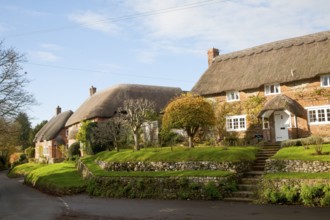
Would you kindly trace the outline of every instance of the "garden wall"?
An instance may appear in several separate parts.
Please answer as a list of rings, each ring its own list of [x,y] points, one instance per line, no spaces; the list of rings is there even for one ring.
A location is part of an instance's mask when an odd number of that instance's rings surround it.
[[[200,161],[190,162],[113,162],[95,161],[101,168],[110,171],[171,171],[194,170],[224,170],[233,172],[238,173],[242,173],[248,170],[252,165],[253,161],[227,162]]]
[[[296,172],[311,173],[326,172],[330,172],[330,162],[314,161],[310,161],[290,160],[282,160],[268,159],[266,160],[265,171],[267,173],[288,172]]]
[[[233,191],[236,187],[236,179],[234,175],[227,177],[97,177],[90,180],[86,190],[90,195],[114,198],[142,198],[165,199],[222,199]]]
[[[86,165],[79,161],[77,165],[79,171],[85,179],[88,179],[87,191],[90,195],[115,198],[143,198],[166,199],[221,199],[227,196],[236,189],[237,178],[236,175],[232,175],[225,177],[97,177],[88,169]]]

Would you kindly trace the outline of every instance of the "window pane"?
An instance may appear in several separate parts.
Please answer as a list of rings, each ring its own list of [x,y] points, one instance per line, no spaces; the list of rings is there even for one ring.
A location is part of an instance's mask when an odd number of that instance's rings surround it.
[[[234,129],[238,129],[238,118],[235,118],[233,119]]]
[[[327,121],[330,122],[330,109],[327,109]]]
[[[310,110],[309,113],[309,118],[310,122],[316,122],[317,121],[316,118],[316,111],[314,110]]]
[[[274,85],[271,85],[270,88],[270,93],[272,93],[273,95],[274,91]]]
[[[274,85],[275,89],[275,93],[279,93],[279,86],[278,85]]]
[[[239,100],[239,93],[237,92],[235,92],[235,100]]]
[[[240,123],[240,126],[238,126],[242,129],[246,128],[245,127],[245,118],[241,118],[239,119]]]
[[[325,110],[323,109],[319,109],[318,112],[318,121],[320,122],[324,122],[325,120]]]
[[[265,88],[265,93],[268,94],[271,92],[268,90],[270,90],[268,85],[266,85]]]
[[[227,119],[227,129],[232,129],[232,119]]]

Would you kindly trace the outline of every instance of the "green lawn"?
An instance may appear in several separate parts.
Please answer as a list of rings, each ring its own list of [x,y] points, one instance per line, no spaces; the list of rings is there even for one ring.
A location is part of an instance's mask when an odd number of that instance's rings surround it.
[[[174,147],[171,149],[170,147],[154,148],[144,148],[139,151],[125,150],[121,150],[120,152],[110,151],[101,152],[95,156],[95,159],[110,162],[146,161],[149,162],[153,161],[154,162],[158,161],[169,162],[199,161],[213,161],[222,162],[226,161],[235,162],[242,161],[255,160],[255,155],[259,148],[250,146],[245,146],[243,147],[229,147],[226,149],[222,147],[198,147],[191,149],[184,147]]]
[[[26,164],[22,164],[15,167],[8,173],[8,177],[13,178],[26,175],[27,174],[34,170],[39,168],[45,166],[45,164],[35,163],[24,163]]]
[[[81,159],[83,162],[93,174],[97,176],[116,177],[170,177],[174,176],[185,177],[190,177],[194,176],[201,177],[205,176],[214,177],[224,177],[228,176],[233,175],[233,173],[228,171],[212,170],[199,170],[177,171],[136,171],[132,172],[122,171],[120,172],[106,171],[102,169],[96,164],[94,162],[96,156],[89,156]]]
[[[267,179],[330,179],[330,173],[275,173],[273,174],[268,174],[264,175],[264,178]]]
[[[272,159],[283,160],[296,160],[315,161],[329,161],[330,163],[330,156],[329,154],[323,155],[316,155],[315,152],[314,146],[310,146],[309,149],[304,149],[304,147],[300,146],[298,147],[289,147],[283,148],[276,153],[272,158]],[[324,144],[323,147],[323,153],[329,153],[330,151],[330,144]]]
[[[25,177],[25,182],[34,186],[44,191],[48,192],[52,194],[61,195],[70,194],[82,191],[84,191],[85,187],[85,182],[79,174],[75,166],[75,162],[62,162],[64,163],[51,164],[35,169],[28,173]]]

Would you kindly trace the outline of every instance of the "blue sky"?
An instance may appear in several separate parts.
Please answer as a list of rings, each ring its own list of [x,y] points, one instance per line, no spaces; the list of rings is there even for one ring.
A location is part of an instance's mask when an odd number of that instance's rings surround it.
[[[222,54],[277,40],[323,31],[330,30],[330,0],[278,0],[274,1],[260,0],[120,0],[59,0],[55,1],[35,0],[0,0],[0,36],[6,47],[13,47],[20,52],[26,54],[27,62],[23,65],[31,82],[27,89],[35,96],[39,104],[30,108],[28,113],[34,126],[43,120],[48,120],[54,115],[57,105],[61,106],[63,111],[71,109],[75,111],[89,95],[89,89],[92,85],[97,87],[98,91],[121,83],[141,84],[180,87],[184,90],[190,90],[207,68],[207,49],[212,47],[219,48]]]

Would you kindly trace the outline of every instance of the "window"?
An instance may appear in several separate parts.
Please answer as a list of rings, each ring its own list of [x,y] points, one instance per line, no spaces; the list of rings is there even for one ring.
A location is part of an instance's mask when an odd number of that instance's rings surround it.
[[[234,101],[238,101],[240,100],[239,93],[238,91],[229,91],[227,92],[226,93],[226,97],[228,102]]]
[[[321,87],[329,87],[330,85],[330,75],[326,75],[328,76],[321,76]]]
[[[265,85],[265,95],[279,94],[280,92],[280,85],[278,84],[271,84],[269,85]]]
[[[227,131],[241,131],[246,130],[246,116],[244,115],[239,115],[237,116],[227,116],[226,119],[226,127]]]
[[[263,118],[263,129],[269,129],[269,118],[264,118],[263,116],[262,120]]]
[[[310,124],[330,124],[330,106],[324,106],[322,107],[316,107],[308,108],[308,120]]]

